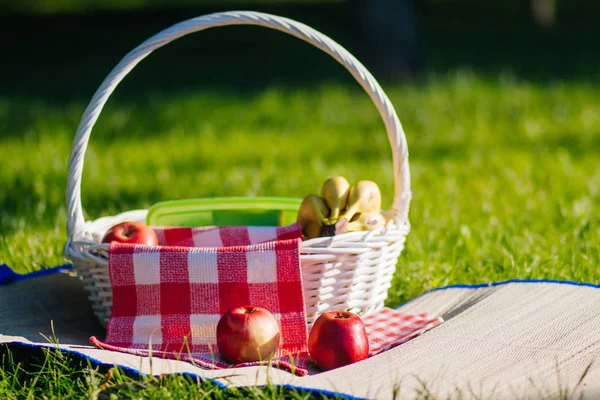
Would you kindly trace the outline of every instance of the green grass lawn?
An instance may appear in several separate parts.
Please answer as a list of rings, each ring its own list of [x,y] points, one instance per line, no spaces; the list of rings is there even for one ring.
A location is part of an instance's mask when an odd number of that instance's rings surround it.
[[[600,283],[600,221],[598,214],[600,197],[600,87],[584,80],[552,81],[533,83],[502,75],[490,77],[462,70],[405,84],[384,85],[402,121],[408,137],[413,195],[410,214],[412,229],[400,259],[387,304],[394,307],[431,288],[455,283],[478,283],[511,279],[560,279]],[[241,195],[301,197],[318,190],[322,181],[330,175],[344,175],[351,181],[368,178],[380,184],[386,208],[394,195],[391,153],[381,120],[369,98],[357,86],[324,83],[307,86],[275,86],[248,92],[229,90],[162,92],[154,90],[136,99],[117,95],[110,100],[93,132],[84,168],[82,201],[89,220],[171,199]],[[71,142],[86,102],[78,99],[59,104],[48,99],[0,95],[0,189],[0,260],[23,273],[64,263],[66,166]],[[0,367],[0,397],[28,397],[29,386],[18,385],[29,375]],[[150,389],[176,395],[181,385],[208,391],[216,389],[188,378],[172,378],[167,385],[151,382]],[[99,383],[81,373],[75,393],[83,395],[98,388]],[[133,397],[140,396],[141,387],[134,390],[128,382]],[[283,396],[272,391],[267,397]],[[49,385],[38,379],[36,385]]]

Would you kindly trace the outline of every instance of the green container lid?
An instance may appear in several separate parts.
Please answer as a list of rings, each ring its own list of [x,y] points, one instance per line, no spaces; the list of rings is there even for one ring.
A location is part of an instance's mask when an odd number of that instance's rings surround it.
[[[174,200],[157,203],[150,207],[147,217],[147,224],[151,226],[188,226],[192,227],[201,226],[282,226],[294,223],[297,219],[297,215],[302,199],[292,198],[260,197],[222,197],[216,198]]]

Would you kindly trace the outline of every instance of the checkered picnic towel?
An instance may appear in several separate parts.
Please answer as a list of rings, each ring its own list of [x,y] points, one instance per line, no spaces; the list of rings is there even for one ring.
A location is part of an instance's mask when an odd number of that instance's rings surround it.
[[[221,247],[242,246],[269,242],[273,241],[303,238],[299,223],[295,223],[291,225],[280,227],[261,226],[203,227],[186,228],[182,227],[152,227],[157,235],[160,245],[167,246],[204,247]]]
[[[363,320],[369,340],[369,355],[373,356],[388,350],[412,339],[420,335],[426,331],[442,323],[444,320],[440,317],[429,319],[427,313],[415,314],[404,313],[400,311],[386,307],[379,311],[363,317]]]
[[[218,357],[216,343],[216,326],[222,314],[232,308],[251,304],[270,310],[279,321],[281,329],[281,344],[272,361],[273,365],[287,369],[301,375],[305,374],[308,361],[306,319],[299,260],[299,244],[302,234],[298,224],[286,227],[159,228],[159,246],[149,246],[112,243],[109,252],[109,271],[113,294],[113,309],[107,328],[106,340],[102,342],[93,336],[91,343],[102,348],[141,355],[149,355],[151,350],[153,356],[188,360],[209,368],[226,368],[232,366]],[[221,247],[199,247],[205,244]]]
[[[147,246],[112,243],[109,252],[109,270],[113,292],[113,309],[104,343],[95,337],[89,338],[92,344],[104,349],[139,355],[186,360],[207,368],[219,369],[233,366],[219,357],[216,345],[216,326],[222,314],[234,307],[251,304],[271,310],[280,323],[282,332],[280,348],[270,363],[274,366],[283,368],[299,375],[307,374],[308,357],[305,306],[301,278],[298,247],[302,234],[298,223],[285,227],[154,228],[159,238],[159,246]],[[441,318],[428,319],[426,314],[405,314],[389,308],[385,308],[363,318],[370,343],[370,357],[412,339],[442,322]],[[265,362],[236,364],[246,366],[269,363]]]

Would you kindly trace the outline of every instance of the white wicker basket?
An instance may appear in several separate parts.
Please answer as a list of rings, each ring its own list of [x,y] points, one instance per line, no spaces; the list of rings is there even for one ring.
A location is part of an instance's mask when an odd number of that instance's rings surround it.
[[[94,311],[101,322],[105,324],[111,316],[112,294],[108,270],[108,245],[99,242],[111,225],[124,221],[145,221],[147,210],[136,210],[88,222],[84,220],[81,202],[81,181],[84,157],[91,131],[106,101],[119,83],[135,65],[156,49],[184,35],[213,27],[231,25],[257,25],[278,30],[307,41],[330,55],[347,69],[370,96],[383,118],[392,150],[395,185],[394,201],[388,215],[392,217],[386,227],[377,231],[347,233],[332,237],[307,240],[301,243],[301,266],[306,304],[307,322],[310,326],[321,313],[334,309],[351,309],[356,312],[366,314],[382,308],[409,228],[408,211],[411,195],[407,145],[402,126],[390,101],[378,83],[362,64],[346,50],[328,37],[301,23],[285,18],[262,13],[241,11],[211,14],[181,22],[151,37],[125,56],[102,83],[83,114],[73,144],[68,166],[68,183],[66,194],[68,211],[66,257],[73,262],[75,270],[85,283]]]

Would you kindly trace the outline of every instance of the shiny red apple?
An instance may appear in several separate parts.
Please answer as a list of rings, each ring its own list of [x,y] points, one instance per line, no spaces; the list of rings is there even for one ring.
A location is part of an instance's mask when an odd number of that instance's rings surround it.
[[[158,245],[158,238],[154,230],[148,226],[140,222],[123,222],[111,227],[106,233],[102,240],[102,243],[109,243],[115,241],[122,243],[152,245]]]
[[[234,364],[245,362],[261,361],[270,359],[278,349],[280,341],[280,328],[278,322],[271,312],[264,308],[250,306],[237,307],[230,310],[221,317],[217,325],[216,333],[218,350],[221,357]]]
[[[369,354],[369,344],[367,334],[363,323],[360,317],[353,313],[346,311],[330,311],[323,314],[315,321],[309,335],[308,345],[310,355],[315,363],[321,368],[325,370],[329,370],[353,363],[367,358]]]

